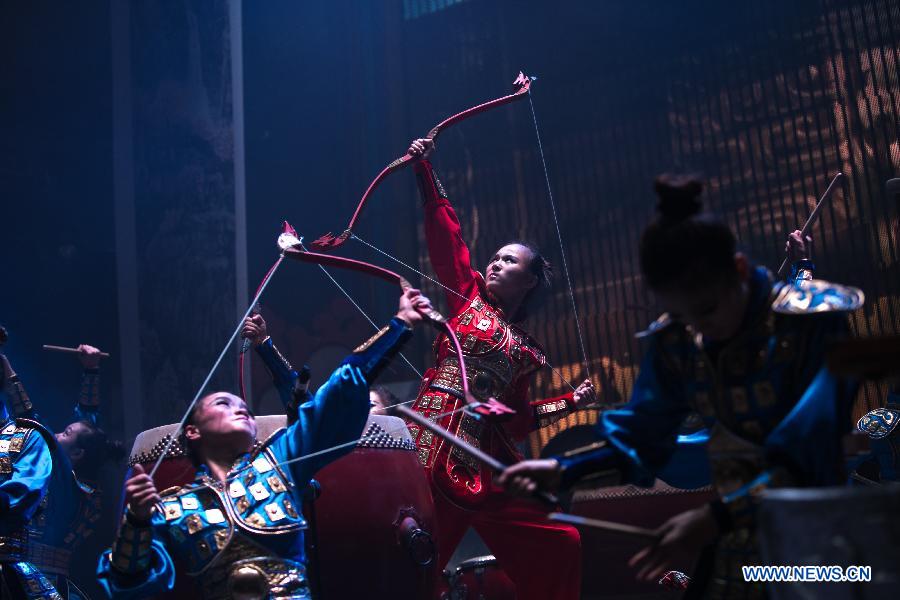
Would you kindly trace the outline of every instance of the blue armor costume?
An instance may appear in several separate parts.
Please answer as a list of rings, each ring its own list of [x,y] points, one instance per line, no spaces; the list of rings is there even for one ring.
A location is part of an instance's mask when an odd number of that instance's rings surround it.
[[[51,447],[55,446],[54,437],[38,423],[30,420],[11,418],[4,403],[0,402],[0,597],[16,600],[61,600],[60,596],[52,584],[28,559],[28,525],[41,508],[41,503],[46,494],[52,470]]]
[[[77,592],[70,593],[69,574],[69,565],[72,552],[93,532],[96,521],[100,518],[101,504],[101,494],[97,489],[77,477],[66,453],[54,443],[49,447],[53,467],[40,508],[28,525],[28,560],[53,582],[57,589],[64,598],[78,598]],[[99,369],[88,369],[82,372],[80,395],[73,412],[73,421],[84,421],[95,426],[99,424]],[[7,393],[14,416],[43,423],[21,382],[13,376],[11,384],[7,386]]]
[[[213,480],[204,464],[199,467],[194,483],[161,491],[162,501],[156,506],[150,523],[140,523],[127,511],[113,549],[102,554],[97,572],[101,583],[113,598],[137,598],[149,596],[173,588],[175,571],[173,556],[200,585],[204,599],[245,597],[276,599],[309,598],[306,576],[303,532],[307,525],[301,511],[302,493],[311,477],[320,468],[352,450],[353,445],[284,466],[280,464],[356,440],[361,434],[369,413],[368,384],[411,334],[408,325],[397,318],[352,353],[310,400],[299,406],[294,424],[280,430],[237,459],[224,482]],[[365,379],[348,378],[352,371],[344,366],[358,367]]]
[[[660,319],[646,337],[650,343],[629,403],[620,409],[604,412],[597,427],[605,446],[588,453],[558,460],[563,468],[563,486],[570,486],[585,478],[611,476],[631,483],[646,484],[669,464],[676,451],[676,434],[685,415],[697,410],[710,433],[707,467],[721,499],[713,503],[713,511],[722,532],[704,565],[697,569],[696,578],[708,597],[752,597],[761,591],[743,582],[740,565],[760,564],[756,549],[754,519],[760,494],[765,488],[785,485],[816,486],[840,484],[843,480],[842,434],[848,429],[853,387],[839,382],[825,368],[824,359],[827,340],[847,333],[846,311],[862,305],[862,292],[813,280],[790,284],[774,283],[766,269],[756,269],[750,280],[750,299],[739,333],[726,343],[707,342],[680,323]]]

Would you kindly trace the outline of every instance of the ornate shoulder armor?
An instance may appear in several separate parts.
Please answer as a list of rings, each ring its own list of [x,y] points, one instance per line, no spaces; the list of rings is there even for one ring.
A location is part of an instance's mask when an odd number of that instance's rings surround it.
[[[791,283],[777,283],[773,289],[773,296],[772,309],[776,312],[784,314],[812,314],[826,312],[851,312],[861,307],[864,303],[865,297],[863,292],[857,288],[820,280],[802,280]]]
[[[866,434],[873,439],[881,439],[889,436],[896,428],[900,420],[900,411],[886,408],[878,408],[869,412],[858,420],[857,427],[860,431]]]

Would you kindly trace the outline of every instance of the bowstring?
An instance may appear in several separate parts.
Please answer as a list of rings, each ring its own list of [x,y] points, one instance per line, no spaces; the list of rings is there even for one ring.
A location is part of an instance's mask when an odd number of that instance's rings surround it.
[[[438,280],[429,276],[411,265],[376,246],[361,238],[356,234],[351,232],[350,239],[353,239],[413,272],[444,289],[444,290],[457,296],[468,303],[470,299],[457,291],[447,286]],[[549,362],[545,361],[545,366],[550,369],[567,385],[575,392],[576,387],[564,377],[560,371]]]
[[[380,431],[375,433],[364,435],[362,437],[311,453],[289,459],[275,463],[273,467],[281,467],[311,459],[320,456],[343,449],[356,446],[361,443],[382,436],[386,433],[393,436],[409,429],[404,421],[402,424],[392,429]],[[458,413],[466,410],[472,407],[464,402],[460,407],[450,411],[430,416],[429,419],[438,420]],[[252,466],[252,463],[248,463],[223,480],[222,483],[225,484],[237,479]],[[418,398],[398,403],[392,406],[410,405],[416,402]]]
[[[253,310],[278,268],[286,257],[282,252],[255,295],[246,311],[226,343],[220,354],[179,422],[175,434],[168,440],[159,457],[155,462],[149,473],[150,477],[153,477],[173,444],[180,435],[188,418],[225,356],[231,348],[233,343],[242,329],[245,321]]]
[[[319,268],[325,275],[373,327],[377,332],[380,328],[359,304],[355,300],[351,295],[332,275],[322,264],[317,264]],[[410,362],[410,360],[401,352],[398,354],[404,361],[416,374],[420,380],[425,376]],[[300,246],[305,251],[309,251],[303,244],[301,238]]]
[[[588,379],[591,378],[589,362],[583,337],[582,328],[576,305],[574,290],[567,262],[565,248],[562,237],[558,218],[556,205],[553,196],[549,173],[543,148],[531,90],[529,88],[528,98],[533,120],[539,152],[544,173],[548,196],[561,253],[563,268],[567,283],[581,351],[584,361],[585,372]]]

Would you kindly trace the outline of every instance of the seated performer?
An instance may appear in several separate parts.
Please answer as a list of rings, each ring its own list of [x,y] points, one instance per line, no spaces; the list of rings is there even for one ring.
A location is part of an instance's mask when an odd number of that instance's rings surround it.
[[[434,148],[431,139],[414,140],[407,153],[421,159],[414,167],[424,204],[426,236],[431,264],[442,285],[447,288],[448,317],[463,348],[472,393],[481,401],[494,397],[517,412],[512,419],[504,423],[486,423],[461,413],[441,417],[438,424],[507,463],[522,459],[516,445],[534,428],[538,419],[564,415],[571,406],[567,401],[529,404],[528,392],[531,376],[547,363],[539,345],[518,324],[532,311],[550,286],[551,266],[533,246],[517,242],[504,245],[493,255],[483,275],[475,271],[456,215],[427,158]],[[532,502],[508,497],[492,485],[490,472],[464,454],[452,451],[430,432],[412,424],[409,429],[416,441],[419,458],[429,475],[435,503],[439,566],[444,567],[470,525],[475,528],[516,586],[519,600],[579,598],[581,561],[579,533],[572,526],[548,524],[540,508]],[[448,339],[443,335],[434,343],[436,367],[426,371],[414,409],[429,417],[446,414],[460,407],[463,400],[460,370]]]
[[[80,395],[74,409],[74,420],[55,436],[55,442],[50,449],[53,463],[53,471],[41,508],[29,524],[28,559],[52,581],[63,598],[67,598],[76,596],[76,589],[70,580],[69,569],[71,554],[93,531],[95,522],[100,518],[101,494],[95,486],[101,468],[108,460],[120,460],[125,454],[120,442],[110,441],[99,425],[99,373],[100,351],[95,347],[83,344],[78,346],[78,357],[83,367]],[[38,414],[20,380],[4,356],[4,366],[7,375],[5,389],[14,416],[47,424]]]
[[[51,450],[56,444],[52,434],[37,422],[26,419],[11,417],[7,409],[6,402],[0,401],[0,598],[14,600],[59,600],[61,596],[47,577],[28,560],[28,528],[31,521],[41,509],[40,505],[49,485],[54,464],[51,455]],[[5,389],[12,372],[5,357],[0,355],[4,368],[0,373]]]
[[[175,570],[171,559],[176,558],[197,581],[204,598],[309,598],[302,533],[307,524],[300,512],[302,491],[316,470],[352,450],[352,445],[302,461],[303,457],[356,440],[361,434],[369,412],[368,385],[411,334],[411,327],[422,320],[419,310],[429,309],[428,299],[411,289],[401,297],[399,310],[392,322],[351,354],[309,401],[299,406],[296,422],[262,442],[256,442],[256,422],[241,398],[224,392],[210,394],[200,400],[189,417],[183,433],[184,442],[198,466],[195,483],[158,492],[139,464],[126,484],[127,507],[117,539],[110,552],[102,554],[98,570],[100,581],[112,598],[136,598],[149,596],[173,588]]]
[[[753,268],[746,256],[736,251],[736,240],[727,226],[701,211],[699,181],[663,176],[656,180],[660,217],[643,232],[640,248],[641,268],[647,283],[669,314],[650,327],[648,347],[629,404],[603,414],[596,430],[606,446],[578,456],[523,462],[508,469],[499,480],[513,492],[528,493],[538,488],[567,488],[588,477],[615,482],[645,483],[669,461],[675,447],[675,433],[687,412],[698,410],[711,434],[707,449],[713,482],[720,496],[715,502],[673,517],[658,529],[659,539],[630,560],[640,579],[654,580],[681,560],[704,550],[694,570],[689,596],[720,598],[760,597],[764,592],[760,584],[744,583],[740,565],[761,564],[756,541],[755,516],[761,492],[770,487],[835,485],[843,482],[841,436],[848,429],[853,386],[841,383],[824,368],[825,347],[829,340],[848,333],[846,312],[862,304],[859,290],[816,281],[813,288],[777,283],[764,268]]]

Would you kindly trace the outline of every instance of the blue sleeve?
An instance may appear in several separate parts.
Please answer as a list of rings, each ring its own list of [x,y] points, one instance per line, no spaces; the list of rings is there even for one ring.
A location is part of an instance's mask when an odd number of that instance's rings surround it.
[[[273,379],[273,383],[278,393],[288,418],[288,423],[293,424],[297,419],[298,406],[294,398],[294,391],[299,377],[298,373],[274,345],[272,338],[267,338],[263,343],[256,347],[257,352]]]
[[[790,412],[769,435],[765,441],[766,452],[770,462],[785,468],[799,479],[799,484],[819,486],[838,485],[845,479],[837,466],[843,464],[842,437],[849,429],[852,401],[856,387],[855,383],[841,382],[823,366]]]
[[[663,365],[655,339],[644,358],[629,402],[621,408],[603,412],[597,426],[598,438],[608,442],[606,446],[593,452],[568,458],[557,458],[565,470],[564,483],[570,485],[593,472],[613,470],[619,471],[623,482],[650,486],[656,473],[668,463],[676,448],[677,430],[691,410],[682,388]]]
[[[174,565],[163,543],[155,539],[151,543],[151,552],[152,556],[149,569],[145,575],[137,576],[124,576],[118,573],[110,562],[110,553],[109,549],[102,553],[98,562],[97,574],[98,582],[110,598],[126,600],[151,597],[172,590],[175,582],[175,570]]]
[[[0,484],[0,531],[14,531],[25,525],[33,516],[46,491],[52,471],[52,459],[48,446],[38,431],[31,431],[21,451],[12,464],[12,475]]]
[[[289,460],[344,444],[346,446],[310,459],[290,464],[291,474],[296,482],[307,482],[318,469],[348,453],[354,448],[353,442],[361,436],[369,413],[369,398],[368,385],[358,368],[344,363],[332,373],[328,381],[319,388],[312,399],[299,407],[297,421],[281,436],[275,441],[273,449],[281,460]]]
[[[99,392],[100,386],[100,380],[99,369],[85,369],[82,374],[81,383],[81,387],[78,401],[74,408],[73,415],[75,421],[86,421],[97,427],[100,423],[100,396]]]

